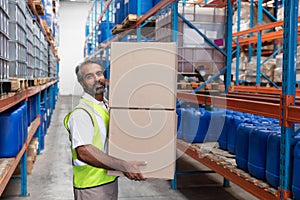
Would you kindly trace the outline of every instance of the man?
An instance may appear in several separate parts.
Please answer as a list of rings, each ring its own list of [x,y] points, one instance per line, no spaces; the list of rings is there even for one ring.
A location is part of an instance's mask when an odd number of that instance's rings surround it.
[[[84,94],[81,99],[79,104],[64,118],[64,124],[70,135],[72,155],[73,172],[74,174],[73,178],[74,194],[76,200],[98,200],[117,199],[118,191],[117,177],[107,175],[107,170],[117,170],[123,172],[126,177],[132,180],[145,180],[138,167],[146,163],[137,161],[127,162],[107,155],[107,136],[109,120],[109,117],[107,104],[104,98],[105,86],[105,79],[102,66],[98,62],[91,60],[87,60],[76,67],[76,73],[78,81],[81,85],[84,91]]]

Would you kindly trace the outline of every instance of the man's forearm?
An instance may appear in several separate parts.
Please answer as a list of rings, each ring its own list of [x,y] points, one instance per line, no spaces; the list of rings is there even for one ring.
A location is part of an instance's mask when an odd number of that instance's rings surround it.
[[[80,160],[90,165],[95,167],[102,168],[109,170],[116,170],[123,171],[127,170],[124,167],[124,161],[121,160],[110,156],[104,153],[92,145],[85,145],[76,148],[78,157]]]

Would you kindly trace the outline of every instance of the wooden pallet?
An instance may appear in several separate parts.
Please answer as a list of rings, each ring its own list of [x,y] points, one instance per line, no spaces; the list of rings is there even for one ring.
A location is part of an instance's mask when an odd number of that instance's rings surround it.
[[[49,78],[34,78],[33,82],[34,80],[34,86],[41,85],[45,84],[45,83],[49,82]]]
[[[105,43],[101,43],[98,45],[98,49],[106,48],[104,47],[106,46]]]
[[[7,80],[1,80],[0,83],[0,95],[5,94],[6,94],[11,91],[11,82]]]
[[[3,180],[6,175],[7,175],[8,171],[10,168],[14,160],[13,158],[1,158],[0,161],[0,182],[1,184]]]
[[[122,32],[126,30],[124,29],[122,24],[117,24],[113,27],[112,32],[113,35],[121,33]]]
[[[28,79],[28,87],[30,87],[34,86],[34,79]]]
[[[137,22],[137,15],[133,14],[129,14],[123,21],[122,24],[122,28],[125,29],[130,27]]]
[[[47,20],[41,20],[42,26],[43,26],[45,31],[46,31],[48,37],[52,37],[52,30],[48,25],[46,21]]]
[[[9,78],[9,80],[11,83],[11,91],[18,91],[25,90],[28,86],[28,80],[23,78]]]

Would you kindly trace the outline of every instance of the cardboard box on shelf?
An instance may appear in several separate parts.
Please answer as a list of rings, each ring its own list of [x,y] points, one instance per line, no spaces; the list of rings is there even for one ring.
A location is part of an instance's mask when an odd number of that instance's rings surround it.
[[[174,109],[176,100],[177,67],[176,43],[134,42],[114,42],[111,47],[111,66],[110,77],[109,104],[111,108],[144,108],[167,109]]]
[[[147,165],[140,168],[143,175],[147,178],[173,179],[175,170],[176,150],[176,112],[167,110],[152,110],[130,109],[116,109],[112,108],[110,112],[109,139],[108,148],[108,154],[121,159],[129,161],[146,161]],[[110,172],[110,174],[114,174],[116,172]]]

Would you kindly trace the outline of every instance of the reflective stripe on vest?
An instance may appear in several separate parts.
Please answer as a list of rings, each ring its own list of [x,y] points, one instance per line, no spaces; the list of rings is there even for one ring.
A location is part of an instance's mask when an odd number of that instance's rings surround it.
[[[71,149],[72,151],[72,160],[74,177],[73,178],[73,183],[75,188],[86,188],[93,187],[101,185],[112,182],[117,178],[114,176],[107,176],[107,170],[101,168],[97,168],[87,164],[77,159],[77,155],[76,150]],[[64,126],[68,131],[71,142],[72,137],[68,126],[68,122],[73,112],[78,109],[81,109],[87,112],[91,118],[94,128],[94,134],[92,144],[100,150],[103,151],[102,139],[101,141],[100,131],[94,112],[91,111],[91,108],[95,110],[102,118],[107,129],[108,130],[109,119],[109,115],[107,111],[99,105],[82,98],[79,105],[75,107],[73,111],[72,111],[65,117],[64,122]]]

